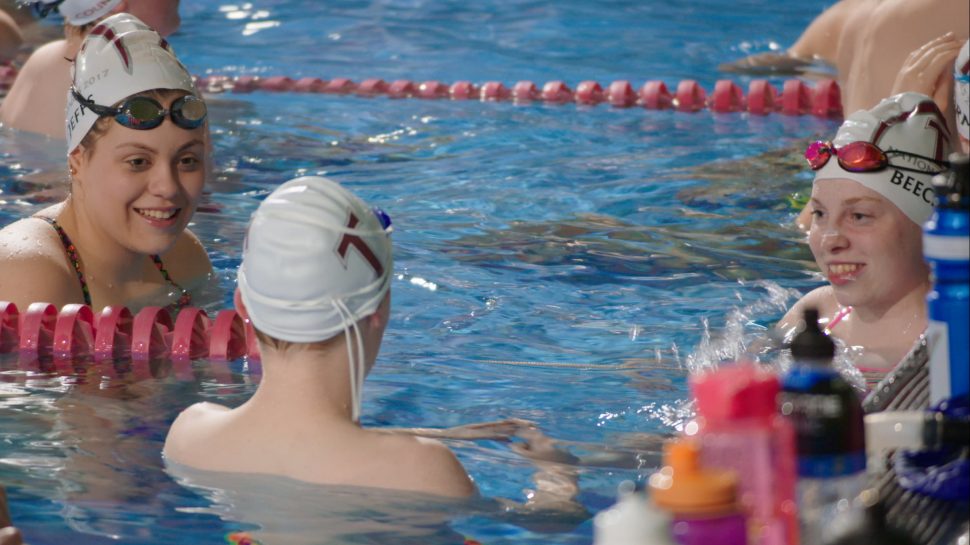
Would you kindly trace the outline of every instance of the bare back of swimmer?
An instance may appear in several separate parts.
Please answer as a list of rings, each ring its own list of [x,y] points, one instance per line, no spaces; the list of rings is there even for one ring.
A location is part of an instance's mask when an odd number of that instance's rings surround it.
[[[767,71],[772,64],[791,66],[794,60],[808,66],[815,58],[825,60],[836,67],[841,88],[844,113],[848,115],[858,110],[872,108],[881,100],[891,94],[897,75],[911,53],[935,38],[952,32],[954,40],[962,43],[970,34],[970,2],[949,0],[841,0],[817,17],[784,55],[761,54],[722,66],[722,70],[748,72]]]

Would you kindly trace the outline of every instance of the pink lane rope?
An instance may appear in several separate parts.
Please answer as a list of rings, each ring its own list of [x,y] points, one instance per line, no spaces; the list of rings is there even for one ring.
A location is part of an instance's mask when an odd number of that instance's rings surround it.
[[[729,80],[719,80],[710,94],[694,80],[683,80],[671,91],[662,80],[647,81],[636,91],[629,81],[617,80],[604,87],[595,81],[583,81],[573,90],[564,81],[549,81],[541,87],[530,81],[519,81],[509,88],[500,82],[492,81],[479,85],[466,80],[449,84],[438,81],[415,82],[408,80],[397,80],[389,83],[381,79],[367,79],[359,83],[346,78],[324,79],[309,77],[294,80],[285,76],[270,77],[209,75],[195,78],[197,87],[207,93],[248,93],[256,91],[355,95],[365,97],[385,96],[392,99],[416,98],[429,99],[565,103],[592,105],[603,103],[619,108],[639,107],[654,110],[672,109],[683,112],[695,112],[706,109],[719,113],[746,111],[758,115],[777,113],[788,115],[811,115],[827,118],[842,118],[840,89],[836,81],[829,79],[819,81],[814,88],[797,79],[786,80],[780,90],[763,79],[751,81],[746,95],[737,83]]]
[[[235,311],[227,309],[219,311],[213,321],[202,308],[184,307],[174,319],[163,307],[146,307],[133,315],[126,307],[108,306],[97,317],[88,305],[70,304],[59,310],[52,304],[40,302],[31,304],[22,314],[12,302],[0,302],[0,353],[18,352],[21,360],[30,361],[51,358],[56,362],[68,362],[88,358],[98,361],[126,359],[143,360],[162,358],[177,360],[207,359],[229,361],[245,356],[252,360],[259,360],[259,355],[253,327]]]

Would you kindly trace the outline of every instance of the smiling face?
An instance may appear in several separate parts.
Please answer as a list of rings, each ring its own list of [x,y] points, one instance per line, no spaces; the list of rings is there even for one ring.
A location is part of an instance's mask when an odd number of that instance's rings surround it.
[[[92,225],[99,230],[102,239],[112,239],[123,248],[141,254],[160,254],[170,249],[189,222],[199,201],[207,174],[207,126],[189,130],[180,128],[167,116],[159,127],[149,130],[134,130],[122,126],[111,119],[101,121],[107,123],[105,133],[98,135],[92,147],[81,146],[69,156],[71,165],[76,171],[73,189],[75,199]],[[160,101],[167,109],[182,93],[166,93]]]
[[[840,304],[877,309],[887,308],[915,289],[928,281],[929,271],[922,254],[922,230],[885,197],[855,181],[843,179],[818,180],[814,185],[812,195],[813,218],[809,236],[809,244],[821,271],[828,279]]]

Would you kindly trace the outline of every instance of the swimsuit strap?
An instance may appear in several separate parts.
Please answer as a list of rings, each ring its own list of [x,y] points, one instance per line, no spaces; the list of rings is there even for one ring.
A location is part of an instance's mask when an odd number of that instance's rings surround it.
[[[85,304],[92,307],[92,302],[88,286],[81,268],[81,261],[76,247],[62,227],[58,224],[54,218],[43,216],[34,216],[47,222],[55,229],[75,271],[81,287]],[[191,294],[172,279],[160,258],[157,254],[152,254],[150,257],[166,282],[181,292],[180,298],[173,304],[176,311],[191,304]]]
[[[166,282],[167,282],[182,293],[174,304],[176,312],[191,304],[192,300],[191,294],[185,289],[173,280],[168,272],[165,268],[161,259],[156,253],[150,256],[156,267],[162,275]]]
[[[833,329],[846,317],[852,312],[853,307],[849,306],[845,306],[840,309],[833,317],[825,328],[825,333],[830,334]]]
[[[43,216],[33,216],[47,222],[53,227],[57,234],[74,269],[82,291],[85,305],[91,306],[92,302],[88,286],[81,268],[81,263],[79,255],[75,246],[67,234],[54,218]]]

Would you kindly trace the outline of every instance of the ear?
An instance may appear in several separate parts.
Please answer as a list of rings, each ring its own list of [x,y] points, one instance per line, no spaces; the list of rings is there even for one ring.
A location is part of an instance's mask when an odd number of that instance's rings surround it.
[[[245,305],[242,300],[240,291],[238,287],[234,290],[233,301],[234,305],[237,312],[244,320],[249,320],[248,311]]]
[[[386,294],[376,310],[370,315],[365,318],[371,327],[382,327],[387,325],[389,313],[390,299],[390,289]]]
[[[113,15],[118,13],[129,12],[128,0],[121,0],[121,2],[110,12],[112,16]]]
[[[81,183],[83,179],[84,165],[84,153],[80,146],[68,155],[68,169],[70,176],[71,189],[73,192],[75,188],[74,183]]]

